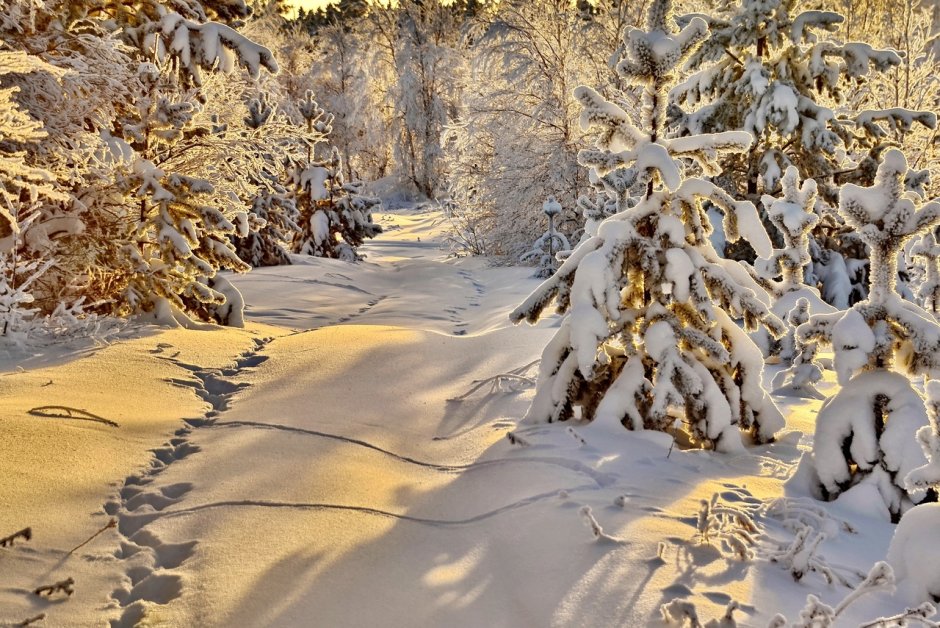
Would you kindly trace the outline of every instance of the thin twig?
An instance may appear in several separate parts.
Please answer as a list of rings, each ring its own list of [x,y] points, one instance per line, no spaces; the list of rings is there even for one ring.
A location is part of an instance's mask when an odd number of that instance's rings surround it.
[[[44,594],[51,597],[55,592],[63,592],[70,597],[74,592],[74,579],[70,577],[64,580],[48,585],[37,587],[33,592],[35,595],[40,596]]]
[[[28,414],[35,416],[50,418],[58,418],[90,421],[102,423],[114,427],[120,427],[119,424],[113,421],[99,416],[82,409],[78,409],[65,406],[56,406],[54,405],[37,407],[29,410]]]
[[[40,621],[44,620],[46,617],[45,613],[40,613],[32,617],[28,618],[16,625],[22,627],[29,626]]]
[[[96,532],[86,540],[75,547],[69,551],[67,555],[71,555],[76,551],[90,542],[105,531],[109,529],[113,528],[117,525],[117,521],[115,518],[111,518],[106,525]]]
[[[32,536],[32,532],[29,526],[6,537],[0,539],[0,547],[12,546],[14,542],[17,538],[21,538],[25,541],[31,540]]]

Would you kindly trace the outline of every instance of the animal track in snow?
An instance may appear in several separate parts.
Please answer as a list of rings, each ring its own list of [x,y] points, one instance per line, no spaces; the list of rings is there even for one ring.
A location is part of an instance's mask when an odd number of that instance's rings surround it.
[[[115,498],[104,504],[104,511],[118,519],[118,532],[123,537],[115,556],[125,562],[126,584],[114,590],[111,596],[121,609],[121,616],[110,621],[111,628],[131,628],[146,619],[148,606],[168,604],[184,594],[185,579],[174,571],[194,555],[199,542],[195,540],[178,543],[166,543],[146,527],[160,515],[178,506],[194,488],[193,484],[184,482],[150,488],[157,476],[169,466],[199,452],[201,448],[189,440],[193,430],[212,424],[217,416],[228,408],[232,397],[249,384],[231,381],[246,371],[258,367],[269,359],[262,351],[273,338],[255,339],[254,348],[243,353],[236,359],[234,367],[223,369],[207,369],[179,361],[176,354],[168,356],[164,353],[174,347],[162,342],[151,352],[190,372],[194,378],[169,380],[175,385],[191,389],[195,395],[207,403],[209,408],[202,417],[183,419],[185,426],[176,430],[174,437],[160,447],[153,449],[149,468],[142,472],[128,476]]]
[[[337,320],[337,324],[343,324],[367,313],[380,303],[390,297],[387,295],[382,295],[367,302],[365,306],[359,308],[357,312],[343,316]]]

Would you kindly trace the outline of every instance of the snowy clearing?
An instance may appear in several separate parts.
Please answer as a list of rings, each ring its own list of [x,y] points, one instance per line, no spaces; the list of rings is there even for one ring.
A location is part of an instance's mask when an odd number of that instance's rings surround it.
[[[513,329],[507,315],[537,284],[530,268],[490,268],[481,259],[451,259],[439,248],[442,220],[437,212],[406,209],[378,217],[387,232],[363,247],[368,261],[358,264],[313,258],[295,266],[258,270],[235,281],[251,305],[246,330],[150,331],[61,364],[9,372],[1,377],[4,451],[0,518],[4,532],[32,526],[33,538],[4,549],[0,621],[15,622],[45,612],[49,626],[179,626],[364,626],[639,626],[659,623],[661,605],[677,599],[693,602],[701,619],[720,618],[734,599],[739,625],[764,626],[779,611],[794,620],[810,592],[835,606],[884,555],[894,526],[870,516],[864,493],[821,508],[801,485],[798,460],[809,449],[818,402],[779,397],[791,430],[775,443],[732,455],[673,449],[667,434],[605,431],[601,426],[515,426],[531,399],[535,362],[557,319]],[[876,593],[848,609],[844,626],[905,609],[904,602]],[[35,406],[68,406],[117,423],[29,415]],[[73,577],[75,594],[39,598],[31,589]],[[802,527],[825,537],[813,552],[793,548]],[[70,555],[66,553],[103,527],[104,532]],[[824,391],[833,388],[834,375],[827,371]],[[716,494],[703,519],[699,511]],[[799,583],[791,573],[808,570]]]

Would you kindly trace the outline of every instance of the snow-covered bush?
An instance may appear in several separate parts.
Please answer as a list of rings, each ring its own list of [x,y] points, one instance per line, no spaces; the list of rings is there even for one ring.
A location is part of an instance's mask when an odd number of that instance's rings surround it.
[[[542,206],[542,210],[548,219],[548,229],[533,245],[532,249],[521,257],[520,261],[525,262],[537,258],[539,262],[539,268],[535,276],[539,278],[546,278],[551,276],[557,268],[556,253],[569,250],[570,245],[566,237],[555,229],[555,219],[562,211],[561,205],[556,201],[554,196],[550,196]]]
[[[906,513],[896,528],[888,553],[887,559],[894,569],[899,588],[914,603],[922,602],[932,598],[935,602],[940,600],[940,548],[928,541],[940,527],[940,503],[917,505]],[[927,491],[935,503],[940,488],[940,381],[932,380],[926,386],[929,423],[918,430],[917,437],[928,463],[913,470],[905,477],[908,488],[915,491]]]
[[[647,31],[632,29],[623,35],[625,53],[615,68],[621,78],[636,82],[644,90],[642,127],[633,126],[626,112],[587,86],[575,91],[583,107],[582,124],[599,130],[595,148],[581,151],[579,160],[602,176],[617,172],[625,192],[636,185],[646,193],[633,205],[602,222],[596,235],[582,242],[555,273],[510,315],[513,321],[536,321],[553,300],[565,315],[560,328],[543,352],[536,394],[524,420],[538,423],[579,417],[599,425],[625,426],[629,429],[670,430],[682,420],[694,445],[729,451],[742,447],[738,429],[749,432],[757,442],[769,441],[783,425],[783,418],[761,385],[763,362],[758,349],[733,319],[743,319],[749,329],[764,323],[776,337],[785,330],[781,321],[767,310],[765,293],[738,263],[720,259],[707,238],[711,228],[703,202],[715,203],[725,211],[727,236],[747,235],[758,250],[769,256],[771,245],[751,202],[737,201],[711,182],[684,176],[683,159],[691,160],[707,174],[716,174],[715,157],[721,153],[746,150],[753,138],[745,131],[666,139],[664,135],[666,96],[676,68],[708,34],[705,22],[696,18],[678,33],[674,29],[671,1],[660,0],[651,4]]]
[[[940,326],[931,314],[899,296],[896,290],[898,259],[905,242],[940,224],[940,202],[919,204],[919,197],[904,190],[904,179],[908,170],[905,156],[898,150],[888,151],[878,171],[875,186],[864,188],[849,183],[841,190],[839,210],[848,225],[855,229],[871,250],[871,275],[869,297],[843,312],[814,315],[798,329],[798,340],[803,351],[807,344],[829,344],[834,351],[834,365],[842,389],[824,403],[817,416],[813,461],[820,495],[829,500],[860,484],[875,488],[892,518],[897,519],[912,503],[924,499],[923,492],[908,491],[903,481],[909,472],[925,461],[914,435],[927,421],[923,402],[906,375],[935,375],[940,372]],[[806,367],[807,360],[792,372]]]
[[[588,187],[587,172],[577,164],[577,150],[586,140],[585,132],[577,127],[578,104],[573,95],[573,89],[587,78],[607,71],[606,55],[596,54],[610,49],[598,46],[592,53],[592,24],[583,20],[573,3],[563,0],[530,0],[526,2],[493,4],[491,9],[479,12],[469,25],[473,43],[469,50],[469,88],[464,90],[457,119],[448,126],[444,143],[451,182],[474,192],[474,203],[467,208],[486,218],[484,235],[488,251],[514,260],[529,250],[532,242],[543,233],[543,222],[529,208],[536,207],[550,194],[564,207],[556,222],[556,230],[570,238],[581,224],[575,201]]]

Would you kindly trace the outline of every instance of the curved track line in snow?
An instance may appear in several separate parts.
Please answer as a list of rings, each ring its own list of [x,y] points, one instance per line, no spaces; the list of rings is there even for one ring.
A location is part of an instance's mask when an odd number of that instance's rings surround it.
[[[480,522],[514,510],[534,504],[550,498],[557,498],[561,490],[557,489],[531,496],[493,510],[482,513],[468,518],[451,520],[427,518],[392,512],[370,507],[327,503],[286,502],[262,500],[230,500],[209,503],[182,509],[141,515],[141,524],[137,530],[158,519],[179,517],[219,508],[236,507],[246,507],[322,511],[347,511],[427,525],[444,527],[467,525]],[[594,491],[596,487],[589,485],[582,485],[568,489],[561,489],[570,494],[579,491]]]
[[[563,467],[589,477],[599,486],[607,486],[614,482],[616,478],[609,474],[599,472],[577,461],[563,458],[543,457],[531,457],[509,458],[481,461],[460,465],[448,465],[419,460],[390,451],[368,442],[358,439],[316,430],[283,425],[249,421],[214,421],[206,423],[200,427],[217,427],[226,428],[245,427],[283,431],[328,439],[362,447],[375,451],[405,463],[445,472],[462,472],[503,465],[529,462]]]

